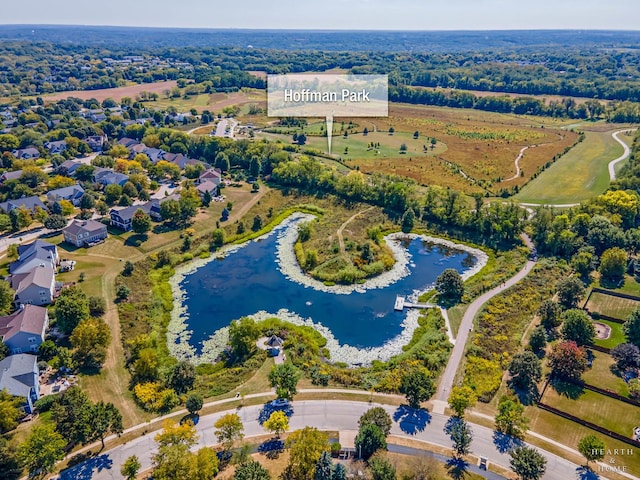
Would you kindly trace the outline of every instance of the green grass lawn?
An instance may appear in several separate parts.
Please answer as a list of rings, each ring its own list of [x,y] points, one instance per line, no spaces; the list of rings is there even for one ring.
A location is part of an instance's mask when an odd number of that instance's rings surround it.
[[[395,132],[392,136],[385,132],[380,131],[376,132],[369,132],[366,136],[361,133],[355,134],[349,134],[347,138],[340,134],[334,134],[332,141],[332,153],[346,159],[393,158],[407,158],[438,155],[446,151],[446,146],[440,141],[433,150],[429,147],[425,153],[423,146],[429,144],[427,137],[414,139],[412,133],[404,132]],[[325,153],[328,149],[328,137],[308,136],[306,145],[300,148],[313,148]],[[259,137],[275,141],[279,140],[288,143],[292,141],[291,135],[260,133]],[[380,143],[380,148],[370,148],[369,143]],[[400,148],[403,143],[407,148],[406,153],[400,153]]]
[[[449,318],[453,336],[457,337],[458,332],[464,313],[468,307],[468,304],[460,304],[448,309],[447,312]]]
[[[600,282],[600,287],[605,288],[609,290],[627,294],[636,296],[640,297],[640,284],[633,276],[629,275],[625,275],[623,284],[616,288],[610,288],[610,286],[604,285]]]
[[[587,305],[587,309],[593,314],[597,313],[624,320],[637,308],[640,306],[640,302],[631,299],[621,298],[597,292],[593,292],[590,296]]]
[[[585,382],[591,385],[616,392],[620,395],[628,397],[629,393],[627,384],[622,378],[612,373],[612,368],[616,364],[611,356],[603,352],[593,351],[594,359],[591,367],[584,373],[582,377]]]
[[[640,425],[640,408],[625,403],[591,391],[585,390],[575,398],[559,394],[555,389],[550,386],[546,390],[542,402],[586,421],[593,423],[625,436],[631,436],[633,427]],[[570,386],[571,396],[576,394],[574,386]]]
[[[594,321],[607,325],[611,328],[611,333],[609,338],[605,339],[596,339],[594,343],[599,346],[609,348],[613,348],[621,343],[625,343],[625,337],[622,328],[622,324],[620,324],[613,322],[598,319]]]
[[[595,196],[604,192],[609,184],[608,163],[623,154],[623,147],[611,137],[612,130],[607,132],[585,132],[585,139],[524,187],[516,197],[519,202],[534,203],[561,204],[579,202]],[[621,136],[625,141],[628,137]]]

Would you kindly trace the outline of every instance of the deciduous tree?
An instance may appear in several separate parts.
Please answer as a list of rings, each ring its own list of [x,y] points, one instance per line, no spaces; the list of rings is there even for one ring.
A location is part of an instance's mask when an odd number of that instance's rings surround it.
[[[474,390],[466,385],[453,387],[449,396],[448,401],[450,407],[458,417],[462,418],[466,410],[474,405],[477,401],[477,396]]]
[[[274,433],[277,438],[279,438],[281,434],[289,429],[289,421],[288,417],[284,411],[280,410],[275,410],[270,414],[269,418],[265,421],[264,426],[265,429]]]
[[[576,309],[567,310],[563,315],[563,324],[561,328],[561,334],[564,340],[569,341],[573,341],[579,346],[584,346],[591,345],[595,337],[595,328],[588,314],[582,310]]]
[[[439,294],[441,296],[445,299],[456,302],[460,301],[464,293],[464,283],[460,274],[454,269],[446,269],[436,278],[435,287]]]
[[[435,387],[432,379],[421,369],[415,369],[405,374],[402,378],[399,391],[405,395],[410,407],[415,408],[420,408],[420,403],[429,399],[435,392]]]
[[[360,428],[367,424],[374,424],[382,431],[385,437],[389,435],[392,425],[392,419],[383,407],[374,407],[367,410],[359,419],[358,424]]]
[[[551,369],[552,375],[558,378],[563,379],[576,381],[580,380],[581,375],[587,369],[587,361],[585,352],[577,346],[576,342],[570,341],[565,341],[554,344],[552,350],[548,357],[548,364]]]
[[[215,434],[225,451],[231,450],[236,442],[241,440],[244,436],[244,427],[240,418],[237,414],[225,414],[215,422],[214,426],[216,429]]]
[[[274,366],[268,375],[271,386],[276,389],[277,398],[290,399],[297,393],[297,383],[300,377],[300,374],[291,362],[286,362],[282,364]]]
[[[367,459],[373,455],[377,450],[386,450],[387,444],[385,436],[381,429],[375,424],[370,423],[361,426],[355,440],[355,445],[358,452],[362,458]]]
[[[584,456],[587,461],[587,467],[589,466],[589,462],[600,460],[604,458],[605,450],[605,445],[602,440],[594,435],[590,434],[581,438],[578,444],[578,451]]]
[[[285,444],[289,449],[290,456],[288,468],[292,475],[292,478],[309,479],[313,478],[315,467],[323,452],[329,451],[329,443],[327,434],[318,430],[317,428],[308,426],[302,429],[292,432],[287,439]]]
[[[55,310],[56,326],[65,333],[70,334],[81,321],[89,317],[89,310],[88,299],[83,290],[76,286],[74,286],[62,290],[55,304]]]
[[[519,439],[523,439],[528,425],[528,420],[524,415],[524,406],[518,400],[504,396],[499,400],[498,411],[495,418],[495,425],[496,431]]]
[[[64,458],[64,450],[66,443],[62,435],[54,430],[53,426],[48,424],[43,424],[34,426],[30,435],[25,442],[20,445],[18,454],[22,464],[27,470],[30,475],[51,473],[54,469],[56,462]]]

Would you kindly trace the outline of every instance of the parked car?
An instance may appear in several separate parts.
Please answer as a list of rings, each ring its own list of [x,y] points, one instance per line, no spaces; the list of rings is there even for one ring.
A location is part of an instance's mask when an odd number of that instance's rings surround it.
[[[277,408],[284,408],[289,406],[289,401],[286,399],[279,398],[271,402],[271,406]]]

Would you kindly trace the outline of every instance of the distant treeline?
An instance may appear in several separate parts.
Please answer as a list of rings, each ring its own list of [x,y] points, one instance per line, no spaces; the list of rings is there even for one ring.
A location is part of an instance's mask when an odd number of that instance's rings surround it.
[[[457,108],[470,108],[492,112],[547,116],[560,118],[593,119],[604,117],[610,122],[623,123],[633,123],[640,122],[640,104],[626,101],[604,104],[594,99],[579,103],[570,98],[550,101],[547,105],[542,99],[531,97],[512,97],[507,95],[497,96],[478,96],[470,92],[402,86],[393,87],[389,88],[389,99],[395,102],[452,107]]]
[[[280,41],[274,49],[235,45],[243,32],[225,31],[230,46],[182,46],[179,36],[168,36],[176,45],[168,47],[163,42],[147,46],[123,46],[119,37],[108,29],[98,35],[104,39],[99,48],[83,36],[63,43],[64,30],[44,28],[35,38],[47,41],[29,42],[16,33],[21,40],[0,42],[0,95],[35,95],[64,90],[90,89],[120,86],[128,82],[147,83],[159,80],[182,79],[198,82],[210,81],[214,91],[248,87],[263,88],[265,81],[246,72],[290,73],[339,69],[353,73],[389,74],[390,86],[435,87],[532,95],[552,95],[623,101],[640,102],[640,57],[637,47],[640,41],[640,33],[634,49],[630,33],[611,34],[607,42],[595,33],[583,44],[572,41],[557,44],[545,43],[540,35],[536,35],[535,49],[528,43],[489,50],[481,41],[475,50],[453,48],[444,54],[439,46],[403,51],[384,44],[370,43],[370,51],[362,51],[345,43],[343,52],[329,49],[308,50],[304,41],[289,43]],[[141,64],[129,64],[120,61],[133,55],[144,58]],[[575,106],[575,113],[568,112],[564,115],[582,117],[581,107]],[[473,99],[458,96],[446,101],[467,102]],[[142,29],[140,35],[153,37],[157,32]],[[558,115],[562,108],[558,105],[555,110],[545,114]],[[441,104],[444,100],[432,98],[430,104]],[[332,39],[341,38],[341,32],[332,32]],[[457,33],[459,38],[469,40],[472,36]],[[292,32],[283,32],[281,38],[289,38]],[[371,40],[382,34],[369,32]],[[625,116],[634,115],[625,107]],[[517,108],[528,108],[517,102]],[[492,108],[508,108],[493,104]],[[56,35],[41,35],[43,31]]]

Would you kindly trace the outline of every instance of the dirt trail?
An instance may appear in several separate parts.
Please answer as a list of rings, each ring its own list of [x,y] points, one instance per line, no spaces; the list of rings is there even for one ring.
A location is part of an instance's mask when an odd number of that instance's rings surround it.
[[[343,236],[343,231],[346,226],[358,216],[371,210],[376,207],[370,207],[357,213],[353,215],[342,224],[337,231],[337,235],[339,243],[341,254],[346,254]]]

